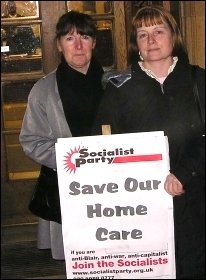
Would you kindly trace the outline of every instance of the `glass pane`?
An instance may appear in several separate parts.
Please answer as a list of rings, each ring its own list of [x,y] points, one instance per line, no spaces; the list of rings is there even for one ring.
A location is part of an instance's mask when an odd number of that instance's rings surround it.
[[[42,54],[41,47],[40,24],[34,24],[32,25],[7,25],[1,26],[1,50],[2,70],[1,68],[2,73],[15,73],[13,72],[20,73],[26,73],[32,71],[38,71],[42,70]]]
[[[39,174],[40,166],[36,163],[27,157],[23,151],[23,150],[19,142],[19,134],[17,133],[13,133],[5,135],[5,139],[7,158],[7,165],[9,177],[10,180],[27,179],[32,179],[37,178]]]
[[[103,67],[108,68],[106,67],[110,68],[114,66],[114,49],[113,38],[112,25],[112,21],[108,20],[103,20],[101,21],[97,21],[97,27],[98,29],[96,41],[96,46],[94,52],[95,55]]]
[[[73,10],[77,10],[77,11],[86,13],[91,14],[105,14],[112,13],[113,11],[113,7],[112,2],[114,1],[67,1],[67,7],[68,11]]]
[[[39,10],[38,1],[1,1],[1,17],[3,20],[7,20],[31,18],[38,18],[39,16]]]
[[[30,91],[36,80],[34,81],[30,81],[9,83],[3,84],[2,89],[2,98],[3,102],[2,106],[3,118],[3,123],[4,129],[8,130],[13,129],[20,129],[22,124],[22,122],[26,107],[27,103],[28,95]]]

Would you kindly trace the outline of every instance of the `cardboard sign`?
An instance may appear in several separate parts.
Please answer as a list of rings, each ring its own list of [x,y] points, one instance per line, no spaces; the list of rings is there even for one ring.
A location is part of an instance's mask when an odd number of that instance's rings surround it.
[[[62,226],[67,275],[67,279],[140,279],[144,278],[161,279],[175,279],[174,239],[173,218],[173,199],[164,189],[164,181],[169,172],[168,142],[162,131],[157,132],[137,133],[66,138],[57,139],[56,148],[57,167],[62,217]]]

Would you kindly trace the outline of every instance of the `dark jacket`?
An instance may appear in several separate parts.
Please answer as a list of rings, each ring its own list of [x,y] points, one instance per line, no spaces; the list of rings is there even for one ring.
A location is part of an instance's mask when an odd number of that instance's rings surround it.
[[[150,77],[143,71],[137,63],[131,66],[131,77],[128,79],[128,72],[121,77],[111,78],[106,87],[106,91],[99,109],[99,113],[94,128],[94,134],[102,134],[100,129],[102,124],[107,124],[111,125],[112,134],[154,131],[164,131],[166,136],[168,136],[170,155],[170,163],[171,171],[182,183],[185,189],[185,194],[178,197],[174,197],[174,212],[176,255],[176,260],[177,278],[189,278],[204,275],[205,271],[205,245],[204,241],[205,225],[205,139],[202,135],[204,129],[204,125],[201,120],[193,92],[193,80],[191,74],[191,65],[183,63],[178,61],[174,69],[165,80],[162,86],[155,79]],[[205,104],[205,70],[196,66],[199,93],[202,106]]]

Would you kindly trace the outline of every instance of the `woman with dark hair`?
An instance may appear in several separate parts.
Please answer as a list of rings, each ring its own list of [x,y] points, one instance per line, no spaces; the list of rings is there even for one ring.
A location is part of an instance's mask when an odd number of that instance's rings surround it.
[[[44,211],[44,206],[33,204],[28,207],[35,214],[40,217],[38,226],[38,248],[43,249],[51,248],[53,259],[64,259],[64,254],[61,227],[61,218],[56,167],[56,163],[55,144],[58,138],[69,137],[87,136],[91,135],[91,129],[102,94],[102,88],[101,81],[103,70],[101,66],[96,60],[93,55],[93,51],[96,43],[96,28],[95,24],[90,16],[73,10],[61,16],[56,26],[56,31],[57,47],[61,55],[61,62],[55,70],[35,83],[29,95],[27,108],[24,117],[19,139],[23,149],[26,155],[41,165],[40,175],[38,179],[38,184],[42,185],[42,191],[45,188],[52,189],[47,198],[52,198],[50,202],[48,199]]]
[[[169,143],[170,173],[165,180],[164,188],[173,197],[174,209],[175,246],[176,268],[177,279],[199,279],[205,277],[205,140],[204,136],[205,130],[205,70],[197,66],[190,65],[179,29],[172,15],[161,7],[155,6],[145,6],[138,10],[132,22],[132,30],[130,46],[131,58],[131,66],[125,71],[121,73],[106,73],[103,78],[106,85],[105,93],[101,102],[93,133],[101,134],[101,125],[111,125],[111,134],[156,131],[163,131],[168,138]],[[199,103],[195,95],[195,82],[199,93]]]

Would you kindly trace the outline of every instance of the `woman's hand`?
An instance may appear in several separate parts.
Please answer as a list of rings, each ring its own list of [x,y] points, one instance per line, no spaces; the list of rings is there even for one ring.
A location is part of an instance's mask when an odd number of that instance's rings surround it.
[[[184,192],[183,186],[179,180],[172,174],[169,174],[166,178],[166,180],[164,184],[164,187],[167,193],[173,196],[178,196],[183,194]]]

